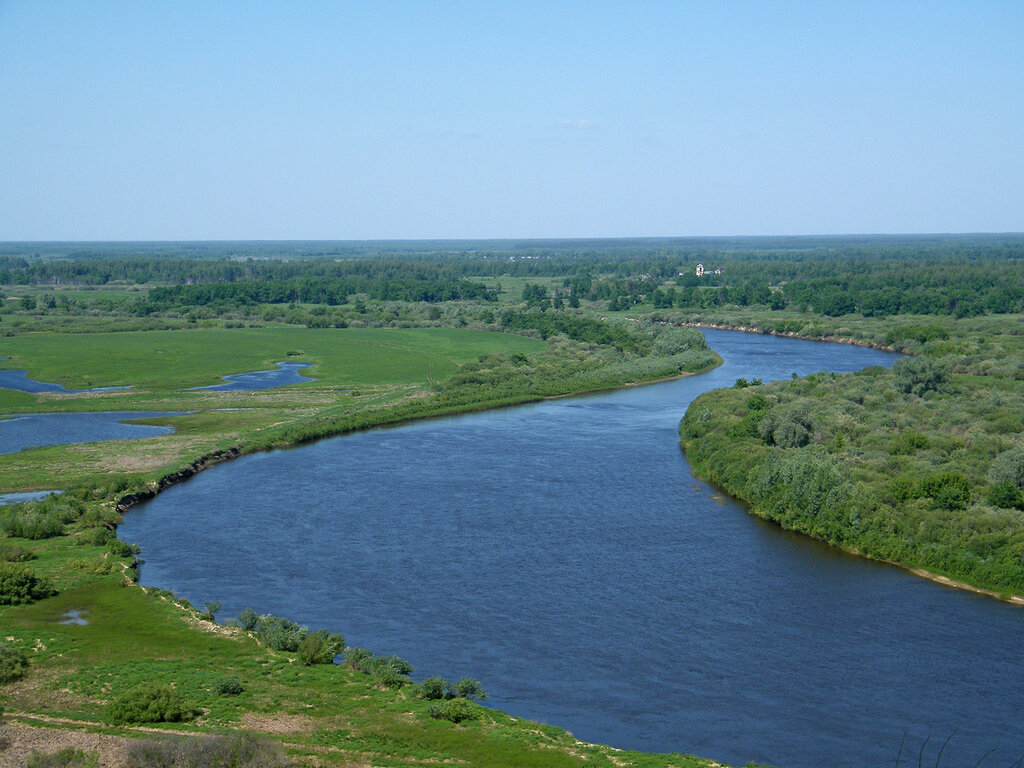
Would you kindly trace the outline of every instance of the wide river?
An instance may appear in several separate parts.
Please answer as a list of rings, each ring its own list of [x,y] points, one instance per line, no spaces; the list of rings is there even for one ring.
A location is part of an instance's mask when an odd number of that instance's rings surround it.
[[[142,582],[169,588],[197,603],[221,599],[225,617],[249,607],[344,633],[349,644],[404,656],[416,667],[416,677],[473,675],[491,692],[489,704],[515,715],[563,726],[581,739],[649,751],[684,751],[741,765],[750,760],[793,768],[893,766],[906,732],[903,763],[914,762],[927,739],[923,760],[931,766],[948,736],[942,767],[972,766],[992,749],[983,766],[1014,765],[1024,748],[1024,611],[989,598],[940,586],[898,569],[852,557],[758,520],[693,476],[679,448],[677,426],[689,402],[704,390],[731,385],[738,377],[770,379],[891,364],[895,356],[870,349],[710,330],[707,340],[726,362],[711,372],[662,384],[367,431],[288,450],[248,456],[214,467],[129,513],[119,534],[143,548]]]

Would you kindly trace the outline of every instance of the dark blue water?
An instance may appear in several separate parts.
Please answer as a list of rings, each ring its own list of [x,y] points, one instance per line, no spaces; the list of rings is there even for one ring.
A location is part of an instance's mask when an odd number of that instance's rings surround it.
[[[298,383],[314,381],[315,379],[301,375],[298,371],[312,366],[312,363],[288,362],[277,362],[278,370],[260,371],[236,374],[223,377],[226,383],[215,385],[193,388],[199,390],[222,391],[244,391],[268,389]]]
[[[123,423],[129,420],[181,415],[181,412],[118,411],[117,412],[20,414],[12,414],[0,421],[0,454],[12,453],[31,447],[109,440],[137,439],[174,432],[173,427]]]
[[[991,599],[942,587],[892,567],[860,560],[757,520],[694,478],[678,447],[677,425],[688,403],[700,392],[745,378],[775,379],[822,370],[848,370],[893,362],[893,356],[861,348],[714,331],[706,334],[726,364],[707,374],[646,387],[358,433],[290,450],[249,456],[214,467],[128,514],[120,535],[144,548],[143,582],[171,588],[195,602],[222,600],[226,617],[248,606],[345,633],[349,644],[404,656],[416,666],[416,676],[477,676],[491,693],[490,704],[518,716],[558,724],[584,740],[652,751],[684,751],[738,764],[751,760],[796,768],[893,766],[906,729],[905,766],[930,734],[924,764],[933,765],[940,742],[952,733],[942,766],[971,766],[993,746],[997,750],[984,765],[1012,765],[1023,750],[1024,611]]]
[[[70,390],[57,383],[39,382],[28,378],[26,370],[20,370],[2,369],[0,373],[0,388],[16,390],[31,393],[45,393],[49,392],[66,393],[80,393],[110,391],[130,389],[130,386],[103,387],[79,390]]]

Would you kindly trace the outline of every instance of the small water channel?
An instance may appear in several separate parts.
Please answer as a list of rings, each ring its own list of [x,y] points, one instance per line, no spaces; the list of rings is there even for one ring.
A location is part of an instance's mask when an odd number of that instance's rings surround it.
[[[490,704],[515,715],[564,726],[580,739],[651,751],[683,751],[741,765],[750,760],[793,768],[892,766],[904,734],[913,753],[930,737],[924,761],[934,765],[936,748],[952,733],[942,766],[971,766],[992,748],[989,765],[1012,765],[1024,750],[1021,645],[1024,611],[987,598],[942,587],[898,569],[855,558],[762,522],[693,477],[678,447],[678,422],[694,396],[742,377],[769,379],[892,364],[894,356],[869,349],[709,330],[708,341],[725,358],[724,366],[705,374],[656,385],[363,432],[284,451],[247,456],[201,473],[128,514],[119,535],[143,548],[142,582],[172,589],[195,602],[222,600],[224,617],[249,607],[344,632],[349,644],[409,658],[418,678],[477,676],[491,693]]]
[[[102,387],[78,390],[69,390],[60,384],[51,382],[41,382],[29,379],[27,370],[0,369],[0,388],[15,390],[30,393],[61,393],[78,394],[94,392],[114,391],[130,389],[130,386],[120,386]]]

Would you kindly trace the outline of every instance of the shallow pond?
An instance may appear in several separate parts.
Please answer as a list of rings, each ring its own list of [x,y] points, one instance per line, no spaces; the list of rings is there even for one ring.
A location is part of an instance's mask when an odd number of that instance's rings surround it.
[[[257,371],[223,376],[226,382],[222,384],[193,388],[197,390],[218,391],[244,391],[269,389],[299,383],[314,381],[316,379],[300,375],[298,371],[312,366],[312,363],[288,362],[277,362],[278,370]]]
[[[27,370],[2,369],[0,373],[0,388],[9,389],[31,393],[44,393],[48,392],[65,393],[81,393],[111,391],[130,389],[130,386],[118,386],[76,390],[70,390],[57,383],[35,381],[28,378]]]
[[[741,765],[751,760],[794,768],[893,766],[905,730],[908,734],[904,762],[931,736],[923,759],[932,766],[940,743],[952,733],[941,766],[971,766],[992,748],[987,765],[1012,765],[1024,750],[1022,716],[1024,611],[988,598],[945,588],[895,568],[855,558],[755,519],[692,475],[678,444],[678,422],[694,396],[742,378],[776,379],[822,370],[845,371],[892,363],[895,356],[870,349],[709,330],[708,341],[726,360],[715,371],[666,383],[359,433],[284,451],[252,455],[210,469],[127,514],[120,537],[143,548],[142,582],[173,589],[196,603],[221,599],[225,617],[250,607],[344,633],[349,644],[406,657],[416,666],[416,676],[478,677],[491,694],[489,703],[512,714],[564,726],[580,739],[651,751],[684,751]]]
[[[110,440],[137,439],[174,432],[173,427],[123,423],[135,419],[145,419],[181,415],[181,412],[116,411],[112,412],[79,413],[8,414],[0,422],[0,454],[12,453],[32,447]]]
[[[60,494],[60,491],[54,491],[45,490],[41,491],[0,494],[0,506],[10,505],[20,503],[38,500],[44,498],[52,493]]]

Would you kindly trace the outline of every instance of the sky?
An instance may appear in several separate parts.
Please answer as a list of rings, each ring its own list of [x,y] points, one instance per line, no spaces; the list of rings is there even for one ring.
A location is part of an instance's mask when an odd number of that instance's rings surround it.
[[[1024,231],[1024,2],[860,1],[667,2],[535,1],[244,2],[175,0],[0,0],[0,240],[160,240],[607,237]]]

